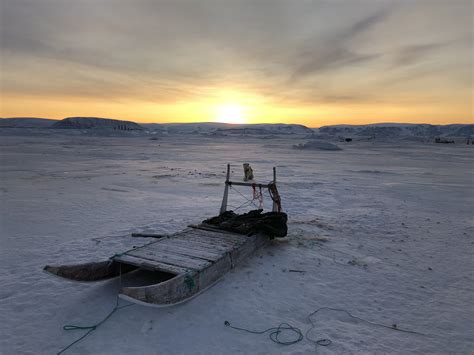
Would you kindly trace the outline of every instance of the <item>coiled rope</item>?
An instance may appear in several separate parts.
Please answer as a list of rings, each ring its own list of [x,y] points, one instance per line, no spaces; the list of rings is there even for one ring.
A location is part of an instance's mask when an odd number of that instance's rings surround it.
[[[238,330],[243,331],[254,334],[263,334],[269,332],[269,338],[274,342],[278,344],[285,345],[291,345],[300,342],[304,338],[303,334],[299,328],[291,326],[287,323],[281,323],[278,327],[274,327],[270,328],[260,331],[255,331],[243,328],[233,326],[227,321],[223,322],[227,327]],[[280,335],[286,332],[292,333],[297,337],[294,339],[285,341],[280,339]]]

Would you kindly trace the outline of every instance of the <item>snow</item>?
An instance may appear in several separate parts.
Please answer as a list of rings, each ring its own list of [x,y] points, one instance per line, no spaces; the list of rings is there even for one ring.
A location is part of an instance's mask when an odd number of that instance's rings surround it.
[[[226,320],[236,326],[262,330],[286,322],[306,332],[312,326],[307,316],[319,307],[341,308],[370,321],[423,333],[427,336],[403,333],[354,320],[340,312],[323,310],[311,318],[315,325],[309,335],[314,339],[329,338],[333,343],[327,347],[317,346],[317,354],[363,353],[392,353],[469,354],[474,347],[473,268],[473,146],[429,144],[413,142],[350,142],[339,152],[292,149],[302,138],[290,136],[265,140],[249,137],[208,137],[200,135],[160,135],[158,140],[151,140],[149,135],[96,136],[57,130],[47,135],[28,135],[30,131],[3,129],[0,133],[1,174],[0,323],[0,354],[53,354],[81,336],[85,331],[63,331],[64,324],[95,324],[113,309],[119,280],[93,283],[78,283],[54,277],[42,271],[44,264],[73,263],[107,258],[115,253],[146,243],[147,239],[130,237],[131,232],[149,231],[171,233],[216,214],[220,206],[226,162],[233,163],[233,176],[242,177],[242,162],[251,163],[258,181],[271,180],[271,167],[276,165],[283,207],[289,215],[289,236],[262,249],[244,265],[233,270],[213,287],[192,300],[176,307],[152,308],[137,305],[120,310],[88,337],[66,352],[72,354],[131,354],[314,353],[316,347],[306,339],[288,347],[272,343],[267,336],[239,332],[223,326]],[[238,194],[232,191],[230,204],[236,206],[243,202]],[[239,189],[249,196],[252,192]]]

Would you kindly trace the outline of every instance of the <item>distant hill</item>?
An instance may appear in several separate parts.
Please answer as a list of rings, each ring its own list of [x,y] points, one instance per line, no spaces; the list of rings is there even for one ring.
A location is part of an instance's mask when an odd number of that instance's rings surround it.
[[[223,128],[229,125],[228,124],[222,123],[204,122],[199,123],[162,123],[164,124],[156,123],[146,123],[141,125],[149,130],[154,131],[172,133],[197,133],[210,132],[215,130],[219,128]]]
[[[222,133],[234,135],[238,134],[249,135],[256,135],[279,134],[287,135],[290,134],[312,134],[313,131],[309,128],[303,125],[297,124],[256,124],[252,125],[243,125],[235,126],[224,128],[219,128],[217,131],[218,133]]]
[[[441,125],[419,124],[380,123],[382,124],[358,125],[342,125],[326,126],[319,128],[318,133],[330,136],[360,136],[386,138],[401,137],[435,137],[439,136],[448,137],[474,137],[474,124],[461,124]]]
[[[277,135],[300,134],[312,134],[313,131],[309,128],[303,125],[295,124],[234,124],[207,122],[202,123],[179,123],[157,124],[141,124],[149,130],[171,134],[200,134],[218,136],[222,136],[263,135]]]
[[[55,123],[50,127],[56,129],[106,129],[126,131],[137,130],[143,130],[143,127],[136,123],[131,121],[125,121],[112,119],[93,117],[69,117]]]
[[[4,118],[0,119],[0,127],[7,128],[48,128],[52,126],[57,120],[43,118],[27,117],[15,117],[11,118]]]
[[[474,137],[474,124],[459,124],[441,125],[421,124],[383,123],[363,125],[340,125],[324,126],[318,129],[312,129],[300,124],[232,124],[212,122],[192,123],[166,123],[162,124],[154,123],[139,124],[135,122],[95,117],[69,117],[59,121],[50,119],[29,117],[0,118],[0,128],[30,128],[34,129],[43,128],[93,130],[98,134],[115,131],[148,131],[157,134],[196,134],[210,137],[241,136],[253,136],[265,138],[271,138],[275,136],[302,135],[322,138],[341,137],[365,137],[385,139],[391,138],[412,139],[440,137]]]

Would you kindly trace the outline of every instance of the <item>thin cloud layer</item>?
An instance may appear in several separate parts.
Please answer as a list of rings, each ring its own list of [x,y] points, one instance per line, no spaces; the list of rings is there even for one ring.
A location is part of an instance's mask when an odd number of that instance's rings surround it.
[[[468,0],[440,1],[374,1],[366,0],[344,1],[208,1],[86,0],[75,2],[56,0],[1,0],[2,93],[6,103],[2,116],[18,113],[13,104],[20,97],[25,100],[48,99],[57,102],[88,100],[92,104],[132,101],[146,105],[170,105],[194,101],[218,100],[221,91],[232,91],[255,97],[263,104],[307,109],[323,106],[385,104],[400,106],[415,103],[422,116],[427,117],[429,110],[422,111],[423,106],[445,102],[439,112],[452,113],[453,119],[472,119],[472,2]],[[160,120],[160,111],[155,110],[155,117]]]

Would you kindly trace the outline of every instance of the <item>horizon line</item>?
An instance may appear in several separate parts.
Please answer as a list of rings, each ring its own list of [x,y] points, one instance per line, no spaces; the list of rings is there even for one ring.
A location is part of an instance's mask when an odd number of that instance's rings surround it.
[[[310,126],[300,123],[286,123],[282,122],[268,123],[260,123],[256,122],[252,123],[233,123],[210,121],[182,122],[139,122],[131,120],[106,117],[90,116],[69,116],[61,118],[40,117],[26,116],[16,116],[14,117],[0,117],[0,120],[7,119],[34,119],[49,120],[60,121],[69,118],[94,118],[115,120],[132,122],[138,124],[156,124],[160,125],[173,124],[180,124],[184,125],[189,124],[219,124],[233,126],[263,125],[298,125],[310,128],[319,128],[327,126],[358,126],[379,125],[383,124],[402,125],[404,124],[409,125],[427,125],[436,126],[459,125],[469,125],[474,124],[474,122],[470,123],[458,123],[436,124],[429,123],[399,122],[382,121],[362,124],[351,124],[347,123],[331,124],[316,126]]]

